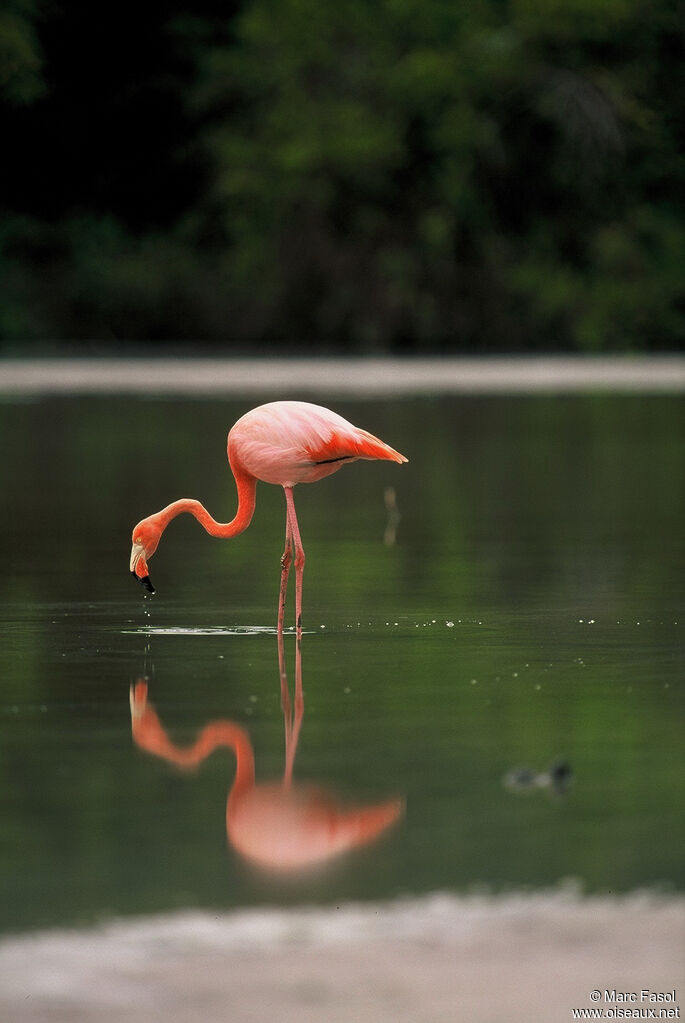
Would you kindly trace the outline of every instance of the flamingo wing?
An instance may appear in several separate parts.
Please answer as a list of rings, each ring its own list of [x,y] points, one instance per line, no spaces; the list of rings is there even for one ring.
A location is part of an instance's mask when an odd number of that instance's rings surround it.
[[[249,412],[236,423],[229,436],[229,457],[238,461],[249,473],[266,482],[288,486],[301,482],[311,482],[336,471],[346,462],[362,458],[406,462],[406,458],[371,434],[354,426],[342,417],[326,408],[309,403],[294,401],[280,401],[263,405]]]

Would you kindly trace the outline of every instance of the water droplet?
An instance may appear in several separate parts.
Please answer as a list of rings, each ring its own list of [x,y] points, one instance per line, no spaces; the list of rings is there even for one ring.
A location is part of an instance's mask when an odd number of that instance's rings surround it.
[[[455,624],[453,621],[448,621],[447,620],[446,625],[448,628],[453,628]]]

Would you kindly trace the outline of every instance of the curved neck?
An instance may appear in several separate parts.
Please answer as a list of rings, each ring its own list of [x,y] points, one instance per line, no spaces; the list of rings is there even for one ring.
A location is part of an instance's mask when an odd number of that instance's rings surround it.
[[[175,518],[185,512],[192,514],[210,535],[222,538],[230,538],[244,531],[249,525],[254,512],[256,501],[256,479],[250,475],[234,472],[238,496],[238,506],[235,517],[228,523],[217,522],[199,501],[192,499],[179,499],[157,513],[156,517],[162,530]]]
[[[219,747],[227,747],[234,752],[236,759],[236,773],[232,791],[243,791],[254,786],[255,772],[253,749],[248,736],[244,729],[230,721],[218,720],[203,727],[194,742],[189,746],[184,748],[172,743],[161,728],[154,733],[151,739],[148,735],[143,747],[180,767],[188,768],[197,766]],[[137,734],[134,728],[134,739]]]
[[[255,779],[254,753],[247,733],[240,726],[228,721],[217,721],[209,724],[202,729],[195,743],[187,753],[189,765],[202,761],[216,749],[223,746],[232,749],[236,758],[236,773],[232,793],[241,792],[254,787]]]

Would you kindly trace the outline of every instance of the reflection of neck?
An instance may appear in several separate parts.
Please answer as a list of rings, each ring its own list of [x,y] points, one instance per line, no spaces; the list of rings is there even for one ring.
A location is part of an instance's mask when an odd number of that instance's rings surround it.
[[[165,529],[172,520],[179,515],[186,512],[194,516],[197,520],[210,535],[222,538],[230,538],[244,531],[249,525],[254,512],[256,501],[256,481],[254,477],[240,472],[234,472],[238,494],[238,506],[235,517],[228,523],[221,523],[215,520],[207,510],[199,501],[192,499],[179,499],[163,509],[155,516],[161,529]]]
[[[236,759],[236,771],[232,794],[239,794],[254,787],[255,781],[254,753],[248,734],[242,727],[230,721],[220,720],[208,724],[202,728],[194,742],[184,748],[172,742],[162,725],[154,708],[147,700],[147,683],[140,678],[135,686],[131,688],[131,718],[133,739],[139,747],[183,768],[192,768],[199,764],[218,748],[227,747],[233,751]]]
[[[254,753],[247,733],[240,726],[228,721],[217,721],[207,725],[202,729],[194,743],[190,747],[183,749],[176,746],[167,741],[164,749],[159,745],[155,752],[182,767],[193,767],[199,764],[215,750],[220,747],[227,747],[233,750],[236,758],[236,773],[231,795],[236,795],[254,786],[255,778]]]

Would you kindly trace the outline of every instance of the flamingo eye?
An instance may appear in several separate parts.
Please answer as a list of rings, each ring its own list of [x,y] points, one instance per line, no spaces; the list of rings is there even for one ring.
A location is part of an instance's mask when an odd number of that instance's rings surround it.
[[[134,543],[137,544],[141,545],[143,544],[143,540],[142,537],[138,536],[138,537],[134,539]]]

